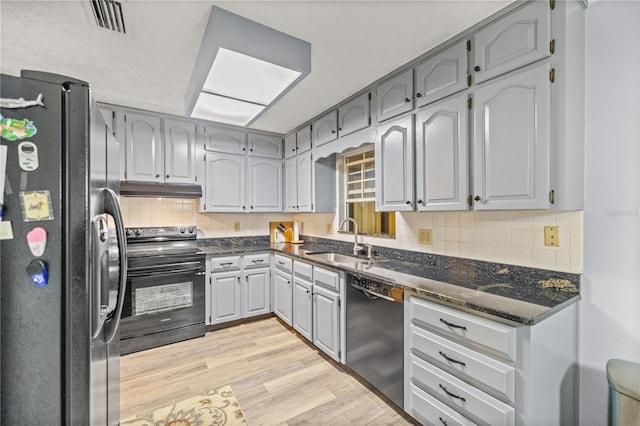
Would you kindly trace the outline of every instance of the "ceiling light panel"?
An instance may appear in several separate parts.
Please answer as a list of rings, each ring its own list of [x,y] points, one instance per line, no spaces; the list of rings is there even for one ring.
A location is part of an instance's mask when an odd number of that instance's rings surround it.
[[[203,90],[209,92],[264,105],[271,103],[275,98],[300,76],[299,72],[239,53],[224,48],[220,48],[205,82]]]
[[[216,121],[241,126],[245,126],[264,109],[264,106],[254,104],[207,93],[201,92],[193,109],[191,116],[197,118]]]

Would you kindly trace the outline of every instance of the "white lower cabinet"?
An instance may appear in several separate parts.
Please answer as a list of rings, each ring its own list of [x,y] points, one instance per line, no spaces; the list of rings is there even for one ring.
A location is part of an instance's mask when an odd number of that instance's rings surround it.
[[[293,292],[292,287],[292,259],[276,254],[275,253],[273,263],[274,267],[273,280],[273,299],[274,313],[290,326],[292,326],[292,296]]]
[[[343,326],[345,321],[341,321],[341,290],[342,284],[339,273],[321,268],[314,267],[313,294],[313,343],[324,352],[336,361],[341,362],[342,349],[341,338],[344,333]]]
[[[313,267],[305,263],[294,261],[293,294],[293,328],[308,340],[313,342],[313,305],[312,300],[313,296],[312,271]]]
[[[263,253],[253,255],[237,256],[213,257],[207,260],[208,282],[206,294],[206,325],[214,325],[257,315],[266,314],[271,311],[270,294],[270,270],[269,266],[270,253]]]
[[[577,385],[577,304],[572,305],[534,325],[504,324],[426,300],[411,292],[405,292],[405,411],[424,424],[530,425],[534,424],[555,425],[576,424],[575,390]]]

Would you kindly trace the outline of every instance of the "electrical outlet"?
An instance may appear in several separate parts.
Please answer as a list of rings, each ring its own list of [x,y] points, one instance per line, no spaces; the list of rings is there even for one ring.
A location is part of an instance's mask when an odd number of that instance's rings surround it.
[[[233,222],[233,231],[236,232],[240,231],[240,222]]]
[[[432,229],[419,229],[419,243],[422,244],[432,245],[433,244],[432,237]]]
[[[559,227],[555,226],[544,226],[544,234],[545,246],[559,247]]]
[[[326,226],[326,230],[327,234],[332,234],[333,232],[333,223],[327,223]]]

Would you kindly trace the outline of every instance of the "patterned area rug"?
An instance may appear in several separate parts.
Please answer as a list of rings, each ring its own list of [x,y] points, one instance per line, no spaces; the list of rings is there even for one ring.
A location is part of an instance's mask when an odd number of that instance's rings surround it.
[[[139,415],[122,421],[120,425],[141,426],[232,426],[248,424],[243,412],[236,399],[230,386],[225,386],[215,390],[209,391],[144,415]]]

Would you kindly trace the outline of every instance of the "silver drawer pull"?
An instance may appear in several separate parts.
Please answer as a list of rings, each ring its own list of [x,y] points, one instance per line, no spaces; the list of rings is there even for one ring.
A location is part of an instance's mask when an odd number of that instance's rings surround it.
[[[224,267],[228,267],[232,265],[234,263],[230,262],[226,262],[224,263],[220,263],[220,266]]]
[[[259,264],[263,263],[264,259],[258,259],[256,260],[252,260],[252,263],[257,264]]]
[[[443,419],[441,418],[443,417],[439,417],[440,422],[445,426],[448,426],[447,422]]]
[[[161,319],[160,322],[164,322],[171,321],[171,318],[163,318],[165,319]]]
[[[464,402],[466,402],[466,400],[465,398],[454,394],[450,392],[441,384],[439,384],[439,387],[449,396],[454,398],[459,399]]]
[[[455,328],[461,329],[465,331],[468,329],[464,326],[453,324],[441,318],[440,317],[440,322],[444,323],[445,324],[450,327]]]
[[[456,360],[452,358],[451,358],[441,351],[438,353],[448,361],[454,363],[459,364],[463,366],[467,366],[466,365],[464,362]]]

